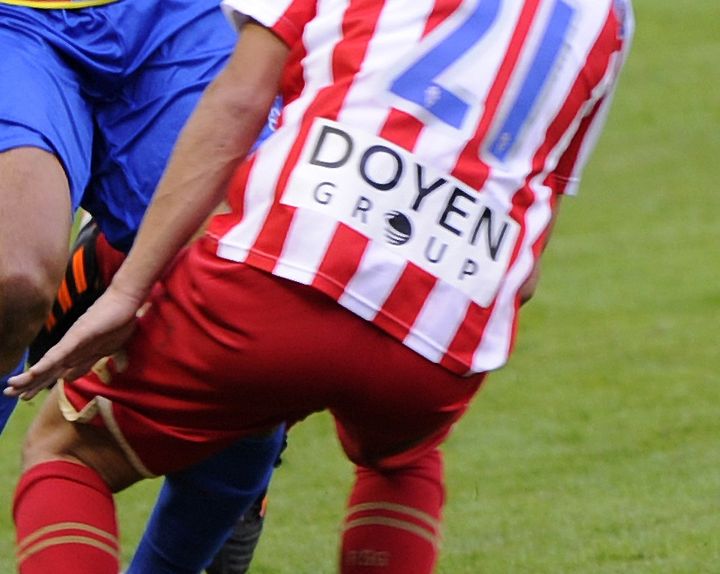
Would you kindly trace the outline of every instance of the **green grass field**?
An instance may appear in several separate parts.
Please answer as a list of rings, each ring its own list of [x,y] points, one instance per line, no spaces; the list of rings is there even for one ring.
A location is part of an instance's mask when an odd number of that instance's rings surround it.
[[[605,133],[586,174],[580,198],[565,200],[537,296],[525,311],[516,353],[508,366],[494,375],[445,447],[448,479],[447,523],[439,572],[443,574],[672,574],[720,573],[720,266],[720,193],[717,188],[720,160],[720,3],[716,0],[635,0],[638,25],[635,44]],[[321,574],[335,572],[337,534],[352,470],[342,457],[327,416],[316,416],[293,431],[284,461],[274,480],[266,529],[251,573]],[[0,494],[0,573],[13,571],[10,494],[17,475],[18,443],[38,404],[22,405],[0,443],[0,477],[6,486]],[[119,507],[126,557],[131,554],[159,483],[155,480],[120,495]]]

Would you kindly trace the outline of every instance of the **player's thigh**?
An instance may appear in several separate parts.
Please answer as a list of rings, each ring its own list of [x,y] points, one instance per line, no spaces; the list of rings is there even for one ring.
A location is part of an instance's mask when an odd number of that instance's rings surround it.
[[[0,252],[2,256],[0,271],[9,274],[22,270],[26,272],[42,272],[55,289],[65,267],[71,223],[71,206],[67,179],[58,158],[45,150],[29,147],[13,149],[0,153]]]
[[[72,211],[77,206],[88,179],[93,129],[86,102],[82,96],[78,76],[51,40],[55,37],[50,26],[45,24],[46,12],[0,4],[0,104],[0,250],[2,257],[0,264],[7,274],[18,268],[31,271],[41,269],[58,282],[64,266]]]
[[[370,467],[389,468],[407,463],[436,447],[446,438],[455,423],[464,413],[483,382],[483,375],[466,378],[460,377],[427,360],[397,341],[365,322],[362,331],[353,336],[354,354],[347,354],[349,364],[342,383],[348,391],[330,408],[336,420],[339,439],[350,459],[357,464]]]

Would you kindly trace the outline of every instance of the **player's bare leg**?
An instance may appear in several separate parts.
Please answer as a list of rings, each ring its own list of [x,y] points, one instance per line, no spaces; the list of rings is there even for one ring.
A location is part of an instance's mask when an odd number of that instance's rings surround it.
[[[61,286],[53,305],[51,313],[30,347],[29,361],[31,365],[41,358],[64,334],[80,315],[85,312],[104,291],[125,255],[111,247],[95,223],[91,219],[81,229],[74,243]],[[263,492],[238,520],[223,547],[219,550],[206,570],[207,574],[245,574],[248,570],[263,529],[265,509],[265,495]],[[160,567],[155,563],[154,556],[165,555],[162,551],[163,546],[149,536],[153,529],[149,529],[141,542],[134,560],[128,571],[141,573],[152,570],[156,574]],[[175,509],[167,515],[159,514],[156,532],[177,532],[181,518],[176,504],[170,504]],[[165,504],[170,491],[167,482],[161,491],[159,505]],[[208,516],[209,500],[205,495],[198,503]],[[175,571],[179,566],[175,564],[163,564],[162,569]],[[238,464],[234,455],[226,457],[228,466]],[[177,496],[176,489],[189,488],[187,479],[182,487],[174,486],[172,497]],[[215,503],[227,506],[219,491]],[[173,516],[174,522],[161,521],[162,516]],[[198,524],[196,519],[189,524]]]
[[[65,268],[71,224],[68,184],[61,164],[51,153],[35,148],[19,148],[0,153],[0,269],[0,376],[14,368],[47,316]]]
[[[20,574],[116,574],[119,570],[119,545],[112,493],[127,487],[141,478],[140,473],[133,467],[108,431],[91,425],[71,423],[65,420],[58,405],[58,387],[52,391],[30,430],[23,451],[23,474],[16,490],[13,510],[17,533],[17,558]]]

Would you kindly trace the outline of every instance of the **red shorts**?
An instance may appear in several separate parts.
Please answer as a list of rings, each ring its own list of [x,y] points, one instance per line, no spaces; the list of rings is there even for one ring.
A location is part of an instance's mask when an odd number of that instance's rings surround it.
[[[82,411],[81,420],[103,425],[112,431],[142,472],[159,475],[192,464],[244,436],[265,431],[282,422],[294,423],[314,412],[329,409],[336,420],[340,441],[351,461],[366,466],[390,466],[402,464],[441,443],[480,386],[484,376],[462,378],[425,359],[315,289],[277,277],[251,267],[217,258],[215,241],[206,237],[182,254],[167,277],[154,291],[150,306],[121,359],[97,365],[90,374],[64,386],[64,411],[67,417]]]

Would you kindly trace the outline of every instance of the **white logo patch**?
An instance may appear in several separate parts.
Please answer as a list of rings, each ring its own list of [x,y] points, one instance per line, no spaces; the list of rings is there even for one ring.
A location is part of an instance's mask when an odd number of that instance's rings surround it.
[[[453,285],[482,307],[487,307],[492,303],[508,265],[519,231],[519,224],[489,202],[484,194],[470,188],[455,178],[426,166],[413,154],[383,139],[326,119],[317,119],[313,125],[300,157],[281,200],[284,204],[316,211],[343,223],[433,275]]]

